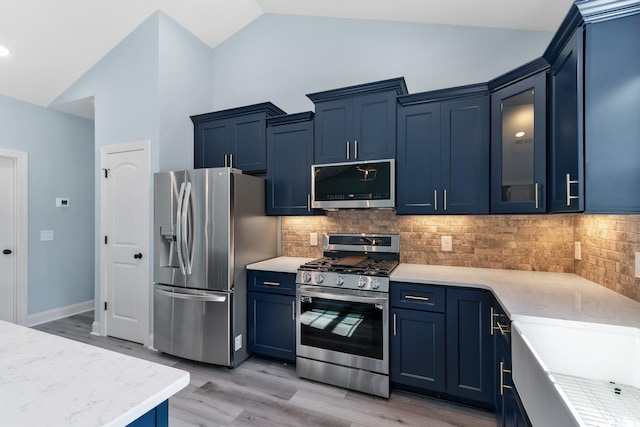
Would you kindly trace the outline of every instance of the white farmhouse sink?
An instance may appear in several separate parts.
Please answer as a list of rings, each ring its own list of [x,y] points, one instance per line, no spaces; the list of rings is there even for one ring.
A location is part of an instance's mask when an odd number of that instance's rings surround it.
[[[522,316],[515,316],[512,325],[512,377],[527,413],[534,426],[636,426],[640,425],[640,330],[635,328]]]

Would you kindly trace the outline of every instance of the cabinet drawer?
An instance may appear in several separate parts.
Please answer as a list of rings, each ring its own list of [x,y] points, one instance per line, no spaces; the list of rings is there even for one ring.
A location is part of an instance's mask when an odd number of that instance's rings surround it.
[[[283,273],[263,271],[248,271],[248,291],[254,291],[290,295],[295,295],[295,273]]]
[[[445,312],[445,288],[440,286],[417,284],[391,282],[391,305],[395,307],[428,311]]]

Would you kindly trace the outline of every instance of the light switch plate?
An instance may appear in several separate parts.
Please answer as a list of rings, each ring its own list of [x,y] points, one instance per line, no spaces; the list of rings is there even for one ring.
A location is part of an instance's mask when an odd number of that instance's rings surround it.
[[[441,241],[441,250],[444,251],[452,251],[452,236],[442,236]]]
[[[575,243],[574,259],[577,260],[581,260],[581,243],[577,241]]]
[[[640,252],[635,252],[635,276],[636,278],[640,278]]]
[[[54,231],[52,230],[41,230],[40,233],[40,241],[53,241],[54,239]]]
[[[310,246],[318,246],[318,233],[317,233],[313,232],[315,233],[310,233]]]

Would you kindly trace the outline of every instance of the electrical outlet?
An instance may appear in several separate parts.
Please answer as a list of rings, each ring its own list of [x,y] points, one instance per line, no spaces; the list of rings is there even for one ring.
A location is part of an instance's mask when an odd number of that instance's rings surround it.
[[[242,339],[242,334],[241,334],[235,337],[235,350],[233,351],[237,351],[241,349],[243,340]]]
[[[52,230],[41,230],[40,233],[40,241],[53,241],[54,239],[54,231]]]
[[[640,252],[635,252],[635,276],[636,278],[640,278]]]
[[[318,246],[318,233],[317,233],[313,232],[315,233],[310,233],[310,246]]]
[[[577,241],[575,242],[574,253],[574,259],[577,260],[581,260],[581,243]]]
[[[442,236],[441,239],[441,250],[444,251],[452,251],[452,237],[450,236]]]

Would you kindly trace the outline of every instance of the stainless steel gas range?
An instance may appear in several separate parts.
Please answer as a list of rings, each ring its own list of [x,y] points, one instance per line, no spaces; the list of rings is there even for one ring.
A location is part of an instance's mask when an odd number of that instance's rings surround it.
[[[298,376],[384,397],[389,397],[389,276],[399,262],[399,235],[343,234],[325,234],[322,239],[323,257],[300,266],[296,277],[296,313],[297,331],[296,343]]]

